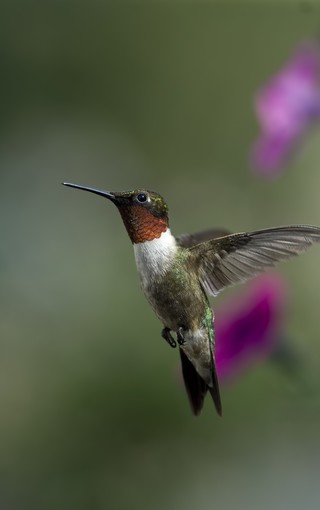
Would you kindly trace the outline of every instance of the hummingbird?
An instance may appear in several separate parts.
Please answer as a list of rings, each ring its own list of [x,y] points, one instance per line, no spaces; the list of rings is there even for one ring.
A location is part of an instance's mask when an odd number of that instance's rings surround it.
[[[161,336],[173,348],[178,346],[181,360],[183,379],[193,414],[199,415],[203,407],[205,396],[209,391],[218,414],[222,416],[222,407],[214,353],[215,340],[214,331],[214,316],[208,296],[215,296],[225,288],[235,284],[244,282],[273,266],[278,262],[299,254],[316,242],[320,242],[320,227],[309,225],[291,225],[231,234],[225,229],[213,229],[175,237],[171,232],[169,225],[168,207],[161,195],[156,192],[143,189],[119,192],[115,192],[64,182],[63,185],[97,194],[114,203],[119,211],[132,244],[141,287],[154,312],[162,324]]]

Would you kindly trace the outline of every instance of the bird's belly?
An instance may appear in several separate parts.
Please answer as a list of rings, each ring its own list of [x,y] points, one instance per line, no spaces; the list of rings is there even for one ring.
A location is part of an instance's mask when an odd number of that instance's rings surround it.
[[[198,281],[194,281],[186,271],[182,278],[180,272],[178,276],[174,274],[168,274],[157,281],[150,282],[145,278],[141,278],[141,286],[147,298],[155,313],[164,326],[176,331],[181,326],[187,329],[193,330],[197,328],[205,310],[207,299]]]

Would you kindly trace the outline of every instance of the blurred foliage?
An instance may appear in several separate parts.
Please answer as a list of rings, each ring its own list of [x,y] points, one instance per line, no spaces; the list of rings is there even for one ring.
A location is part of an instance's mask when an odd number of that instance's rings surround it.
[[[319,186],[319,131],[311,134],[298,157],[276,183],[266,184],[252,175],[248,163],[249,148],[257,133],[252,104],[256,89],[281,65],[298,41],[315,36],[320,20],[320,9],[313,4],[190,3],[178,2],[141,3],[3,0],[0,19],[1,91],[1,157],[0,220],[1,224],[0,363],[0,509],[73,509],[209,508],[249,510],[318,508],[320,501],[318,485],[320,407],[318,311],[320,284],[318,277],[318,249],[280,268],[287,277],[292,294],[288,309],[287,334],[303,356],[302,373],[289,377],[271,363],[258,366],[222,390],[225,417],[219,421],[209,400],[200,419],[192,418],[179,377],[177,356],[160,338],[160,325],[141,294],[130,245],[116,210],[102,199],[60,187],[62,179],[116,190],[145,186],[158,191],[168,199],[174,233],[220,225],[237,231],[288,223],[320,223]]]

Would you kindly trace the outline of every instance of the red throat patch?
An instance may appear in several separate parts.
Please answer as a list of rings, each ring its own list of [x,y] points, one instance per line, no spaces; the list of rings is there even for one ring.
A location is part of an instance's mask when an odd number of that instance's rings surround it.
[[[153,240],[160,237],[162,233],[166,231],[168,227],[168,222],[167,218],[160,218],[155,216],[145,208],[138,205],[131,205],[127,206],[120,206],[119,210],[131,241],[135,244]]]

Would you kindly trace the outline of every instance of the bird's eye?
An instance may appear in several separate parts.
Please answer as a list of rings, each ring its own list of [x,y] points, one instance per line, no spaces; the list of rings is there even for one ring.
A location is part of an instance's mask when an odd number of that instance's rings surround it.
[[[144,193],[139,193],[137,196],[137,200],[141,203],[146,202],[147,200],[147,195]]]

